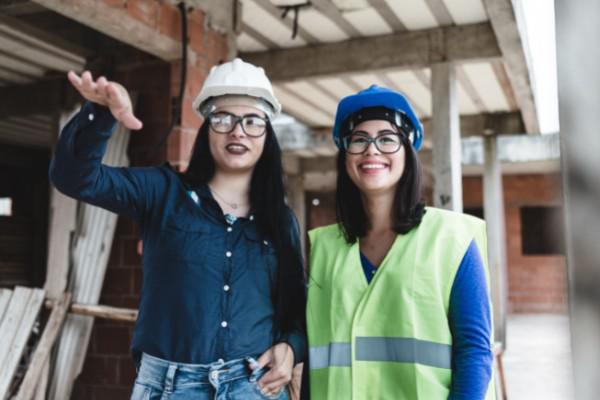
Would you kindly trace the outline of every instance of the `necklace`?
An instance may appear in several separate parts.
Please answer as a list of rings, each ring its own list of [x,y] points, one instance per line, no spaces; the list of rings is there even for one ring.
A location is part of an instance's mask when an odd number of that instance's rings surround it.
[[[239,209],[238,208],[238,207],[246,205],[248,203],[244,203],[230,202],[228,201],[209,185],[208,184],[210,191],[214,194],[222,201],[231,208],[235,210]]]

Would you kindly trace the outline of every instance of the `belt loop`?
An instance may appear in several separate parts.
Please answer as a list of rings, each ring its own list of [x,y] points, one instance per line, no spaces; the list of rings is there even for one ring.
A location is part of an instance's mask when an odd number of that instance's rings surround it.
[[[177,364],[169,364],[164,383],[165,388],[165,392],[172,392],[174,387],[174,381],[176,372],[178,368]]]

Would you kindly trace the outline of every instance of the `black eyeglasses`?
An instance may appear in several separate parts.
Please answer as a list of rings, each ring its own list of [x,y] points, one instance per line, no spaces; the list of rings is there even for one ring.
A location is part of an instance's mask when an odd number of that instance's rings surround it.
[[[361,131],[356,131],[342,139],[342,145],[346,152],[352,154],[362,154],[367,150],[372,142],[382,154],[391,154],[399,151],[402,145],[400,134],[390,130],[379,131],[377,136],[373,138],[367,132]]]
[[[243,116],[239,116],[226,112],[218,112],[207,115],[210,126],[216,133],[227,134],[231,133],[239,122],[244,133],[250,137],[260,137],[265,133],[267,124],[267,119],[254,114],[248,114]]]

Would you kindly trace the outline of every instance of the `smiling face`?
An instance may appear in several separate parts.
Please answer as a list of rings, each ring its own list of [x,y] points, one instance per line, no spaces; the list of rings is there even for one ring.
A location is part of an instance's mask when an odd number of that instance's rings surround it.
[[[404,171],[405,163],[405,150],[403,145],[399,150],[390,154],[385,154],[376,148],[375,144],[372,142],[362,154],[351,154],[347,152],[345,164],[348,175],[361,192],[365,195],[376,195],[389,193],[393,196],[397,185]],[[372,138],[391,132],[398,132],[397,128],[389,122],[384,120],[368,120],[356,126],[352,133],[362,132]]]
[[[215,168],[216,172],[237,173],[252,172],[262,153],[264,148],[266,133],[259,137],[251,137],[244,133],[240,121],[230,133],[218,133],[209,127],[209,147],[215,163]],[[264,118],[265,116],[264,112],[252,107],[244,106],[229,105],[218,108],[215,112],[224,112],[232,114],[239,117],[251,115],[258,116]]]

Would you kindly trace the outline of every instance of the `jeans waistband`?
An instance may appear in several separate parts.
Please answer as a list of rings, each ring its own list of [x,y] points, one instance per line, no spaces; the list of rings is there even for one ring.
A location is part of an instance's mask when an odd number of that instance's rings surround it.
[[[156,357],[143,353],[141,358],[137,380],[141,383],[152,386],[158,389],[170,391],[177,387],[182,387],[194,385],[209,385],[216,386],[237,379],[246,377],[254,381],[262,371],[258,368],[251,370],[250,365],[257,365],[256,360],[250,357],[223,362],[216,362],[208,364],[190,364],[173,362]]]

